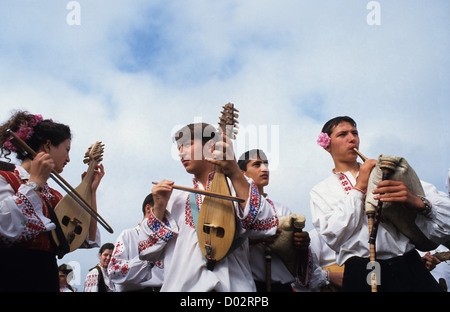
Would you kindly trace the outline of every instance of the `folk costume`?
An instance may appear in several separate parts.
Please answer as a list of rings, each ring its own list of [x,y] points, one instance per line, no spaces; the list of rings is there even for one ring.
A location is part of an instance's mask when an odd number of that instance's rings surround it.
[[[110,278],[108,272],[107,267],[105,267],[99,263],[95,267],[91,268],[86,277],[84,287],[84,292],[115,292],[115,287]]]
[[[142,223],[141,240],[139,244],[140,259],[151,260],[158,260],[164,255],[165,268],[164,273],[164,282],[161,291],[232,291],[247,292],[256,290],[249,262],[249,252],[248,239],[242,240],[242,243],[237,246],[224,258],[217,262],[212,270],[208,270],[206,260],[201,251],[193,218],[193,212],[200,210],[202,205],[203,195],[183,192],[176,195],[172,195],[166,210],[164,220],[158,220],[153,214]],[[258,192],[257,186],[249,179],[250,188],[248,201],[242,214],[239,207],[235,206],[237,219],[236,231],[239,237],[246,238],[258,238],[274,235],[279,221],[274,211],[267,202]],[[194,188],[203,189],[202,185],[193,179]],[[214,173],[210,173],[208,185],[212,180]]]
[[[108,266],[108,273],[111,280],[115,284],[116,291],[120,292],[131,291],[158,291],[161,287],[163,283],[164,273],[163,260],[152,262],[139,259],[138,245],[139,243],[139,233],[141,230],[141,224],[138,224],[135,228],[124,230],[118,237],[116,241],[111,260]]]
[[[0,265],[4,272],[0,281],[0,291],[59,291],[58,268],[56,258],[56,246],[53,241],[51,231],[56,228],[55,223],[50,218],[50,209],[54,209],[62,197],[60,193],[46,185],[39,194],[35,190],[33,185],[27,183],[30,175],[22,166],[16,166],[13,172],[7,171],[0,171]],[[98,246],[99,236],[97,231],[96,242],[86,241],[85,247],[91,247]]]
[[[308,288],[312,276],[313,264],[311,253],[309,253],[308,265],[303,276],[293,276],[288,269],[280,257],[276,253],[271,253],[271,290],[275,292],[278,291],[293,291],[291,284],[292,283],[300,288]],[[254,244],[250,243],[250,261],[252,270],[252,274],[256,284],[258,291],[266,291],[266,272],[265,247],[265,243],[260,243]],[[277,202],[273,202],[266,195],[265,199],[278,216],[288,216],[293,213],[289,208]]]
[[[354,187],[356,180],[350,172],[333,172],[331,176],[314,186],[310,193],[311,197],[311,208],[313,225],[329,247],[336,252],[336,261],[339,266],[345,264],[343,290],[358,291],[369,291],[370,287],[366,282],[366,278],[370,271],[366,269],[369,256],[369,236],[368,223],[364,207],[366,193]],[[400,290],[407,291],[417,291],[438,290],[436,282],[422,264],[413,244],[396,228],[388,222],[381,222],[378,229],[376,252],[377,260],[381,266],[381,290],[390,291]],[[442,243],[448,240],[450,232],[450,198],[444,193],[437,190],[433,185],[421,181],[426,197],[432,204],[431,212],[426,215],[417,215],[416,223],[426,236],[437,243]],[[395,279],[403,273],[406,278]]]

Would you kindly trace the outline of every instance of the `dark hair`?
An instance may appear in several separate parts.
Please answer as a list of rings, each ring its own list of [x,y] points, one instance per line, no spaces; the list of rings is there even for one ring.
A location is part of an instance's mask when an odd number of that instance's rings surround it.
[[[267,160],[267,157],[265,153],[260,149],[253,149],[246,152],[241,155],[238,161],[238,165],[241,170],[243,171],[247,171],[247,164],[252,160],[256,160],[258,157],[262,160]]]
[[[114,244],[112,243],[106,243],[102,245],[99,251],[99,254],[101,254],[106,250],[114,250]]]
[[[62,264],[58,267],[58,271],[62,272],[67,275],[74,270],[68,265],[66,264]]]
[[[351,124],[351,125],[355,127],[357,126],[355,121],[350,117],[346,116],[338,116],[326,122],[323,127],[322,130],[323,133],[327,133],[330,137],[335,126],[336,126],[342,122],[347,122]]]
[[[24,142],[35,151],[37,151],[49,140],[53,146],[57,146],[64,141],[72,137],[70,129],[67,125],[53,122],[52,120],[46,119],[33,126],[33,134]],[[16,111],[7,122],[0,126],[0,137],[1,155],[7,157],[13,152],[3,145],[10,139],[10,134],[6,131],[9,129],[16,133],[24,123],[29,123],[35,119],[35,115],[31,114],[26,111]],[[26,156],[22,149],[18,148],[16,152],[18,160],[24,160]]]
[[[217,137],[217,130],[212,125],[205,123],[196,123],[194,124],[190,124],[182,128],[176,132],[173,138],[176,143],[177,143],[178,147],[188,141],[196,139],[202,139],[202,145],[205,145],[209,141]]]
[[[142,207],[142,211],[145,216],[145,207],[149,204],[152,208],[154,205],[153,195],[150,193],[151,194],[147,195],[143,202]]]

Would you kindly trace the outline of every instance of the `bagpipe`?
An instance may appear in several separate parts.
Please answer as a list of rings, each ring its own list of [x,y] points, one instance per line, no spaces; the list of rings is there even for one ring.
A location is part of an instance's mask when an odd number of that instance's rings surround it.
[[[286,216],[278,216],[279,223],[278,227],[282,231],[272,243],[266,243],[265,246],[266,274],[266,291],[271,292],[271,263],[272,253],[278,255],[286,267],[293,276],[295,276],[299,273],[301,269],[299,266],[299,253],[294,247],[294,233],[298,232],[302,232],[306,222],[304,215],[298,214],[293,214]]]
[[[403,157],[389,156],[381,154],[379,157],[369,176],[365,202],[365,208],[368,219],[369,231],[370,262],[376,262],[376,238],[379,224],[381,221],[388,222],[393,225],[414,244],[417,249],[421,251],[427,251],[436,249],[439,245],[428,238],[417,225],[415,221],[418,214],[417,210],[406,207],[403,203],[395,202],[384,202],[374,199],[373,191],[382,180],[393,180],[403,182],[410,192],[420,197],[424,198],[425,194],[421,183],[415,171]],[[376,276],[372,275],[371,279],[373,292],[377,292]],[[354,148],[355,151],[363,161],[368,160],[360,151]]]

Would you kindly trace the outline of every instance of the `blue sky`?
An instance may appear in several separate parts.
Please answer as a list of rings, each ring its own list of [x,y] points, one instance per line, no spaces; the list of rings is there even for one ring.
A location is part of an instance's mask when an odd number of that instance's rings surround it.
[[[237,137],[236,145],[251,148],[244,140],[246,130],[256,126],[260,139],[272,129],[279,129],[279,135],[267,142],[274,165],[268,193],[275,199],[286,204],[295,212],[305,214],[309,221],[309,190],[316,183],[328,176],[333,165],[330,156],[314,143],[322,126],[328,119],[340,115],[350,115],[357,121],[361,137],[361,152],[374,159],[380,154],[403,156],[412,164],[421,178],[443,190],[450,163],[449,145],[450,87],[450,18],[450,1],[381,1],[381,25],[369,26],[366,21],[368,1],[358,0],[340,1],[284,0],[204,1],[108,1],[80,0],[80,25],[71,26],[66,23],[68,1],[53,0],[37,1],[16,0],[0,2],[0,100],[4,121],[13,109],[25,109],[70,125],[74,133],[71,162],[64,172],[66,179],[76,185],[83,170],[82,157],[88,146],[98,139],[104,141],[106,172],[99,199],[100,212],[116,231],[111,235],[102,230],[104,241],[114,241],[121,230],[134,226],[141,218],[139,208],[153,181],[168,178],[181,185],[190,184],[190,178],[172,155],[171,134],[177,127],[199,119],[216,124],[223,104],[233,102],[240,111],[240,123],[245,133]],[[66,258],[82,263],[83,274],[97,262],[95,251],[77,251]]]

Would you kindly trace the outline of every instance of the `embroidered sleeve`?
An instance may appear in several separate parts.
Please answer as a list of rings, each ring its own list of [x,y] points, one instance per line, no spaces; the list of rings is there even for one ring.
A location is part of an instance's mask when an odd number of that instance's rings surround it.
[[[141,260],[158,260],[161,258],[159,255],[164,247],[167,243],[169,241],[178,234],[178,228],[170,213],[166,211],[165,220],[168,220],[165,222],[159,220],[152,212],[148,219],[145,219],[142,224],[138,246],[139,255]]]
[[[250,190],[249,199],[245,208],[243,216],[240,219],[242,228],[247,231],[248,231],[251,237],[258,237],[275,234],[276,229],[278,225],[278,218],[276,213],[272,206],[259,194],[256,184],[251,180],[249,180],[250,186]]]
[[[132,252],[134,245],[136,242],[125,232],[123,232],[116,241],[116,243],[111,260],[108,266],[108,271],[110,278],[114,284],[120,285],[126,282],[128,286],[135,285],[139,285],[141,282],[149,280],[152,276],[151,265],[148,261],[139,260],[139,256],[136,252]]]
[[[34,238],[41,233],[53,230],[55,227],[51,220],[43,215],[42,206],[42,202],[39,196],[28,185],[21,185],[16,194],[14,194],[12,189],[5,181],[0,188],[0,242],[8,246],[16,242],[20,242],[30,240]]]

